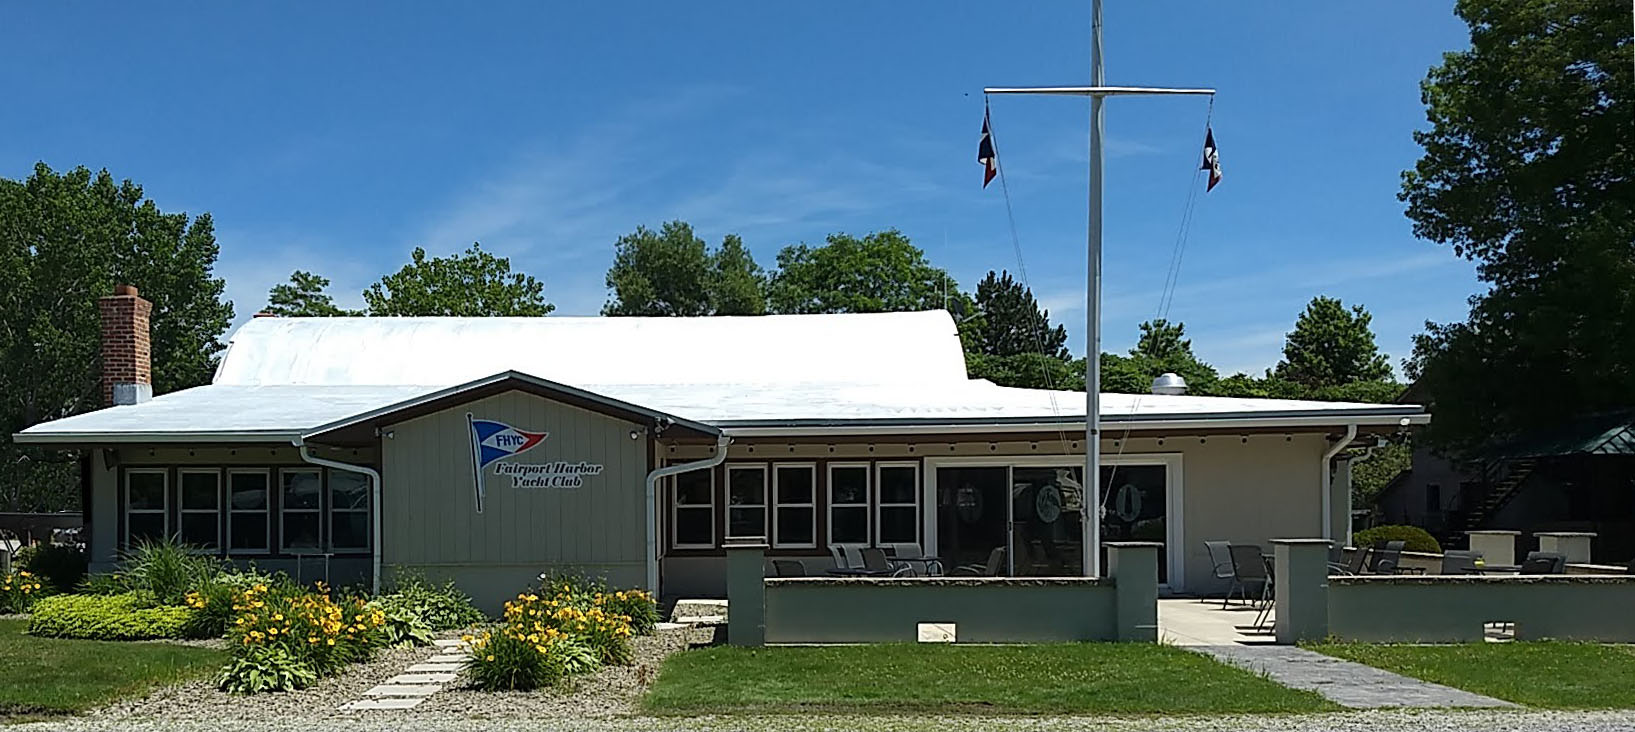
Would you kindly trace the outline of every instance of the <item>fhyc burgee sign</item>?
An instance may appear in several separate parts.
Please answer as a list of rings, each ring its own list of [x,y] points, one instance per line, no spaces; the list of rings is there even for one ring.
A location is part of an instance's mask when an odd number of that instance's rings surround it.
[[[499,462],[542,446],[550,433],[522,430],[502,422],[476,418],[469,412],[467,415],[472,447],[474,489],[477,513],[482,513],[485,494],[484,473],[490,464],[495,464],[494,475],[511,478],[512,488],[556,488],[569,489],[582,487],[586,477],[601,474],[605,466],[595,463],[559,460],[539,463]]]

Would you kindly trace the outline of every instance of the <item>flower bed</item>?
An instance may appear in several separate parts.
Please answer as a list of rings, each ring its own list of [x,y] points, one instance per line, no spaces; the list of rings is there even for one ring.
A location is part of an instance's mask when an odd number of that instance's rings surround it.
[[[657,615],[656,604],[650,594],[637,590],[610,592],[599,584],[578,577],[542,577],[542,587],[518,594],[517,598],[506,603],[501,628],[463,639],[472,644],[472,652],[464,670],[476,687],[485,690],[529,690],[558,684],[573,675],[591,672],[604,665],[628,665],[633,659],[630,640],[634,633],[651,634]]]
[[[43,584],[28,570],[0,575],[0,614],[22,613],[28,610],[42,594]]]
[[[255,585],[235,595],[232,607],[236,614],[228,634],[233,658],[218,680],[222,689],[237,692],[286,691],[304,687],[321,676],[335,675],[348,664],[368,660],[377,649],[386,645],[386,636],[380,629],[385,623],[385,612],[368,606],[363,598],[336,601],[322,584],[313,592],[285,583]]]

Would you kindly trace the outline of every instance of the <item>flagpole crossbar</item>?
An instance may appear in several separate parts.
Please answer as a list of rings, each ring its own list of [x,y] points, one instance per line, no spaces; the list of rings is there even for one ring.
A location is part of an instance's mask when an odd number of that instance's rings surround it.
[[[1109,86],[1056,86],[1054,87],[994,87],[984,88],[984,94],[1020,94],[1101,97],[1135,95],[1214,95],[1217,90],[1206,88],[1173,88],[1151,87]]]

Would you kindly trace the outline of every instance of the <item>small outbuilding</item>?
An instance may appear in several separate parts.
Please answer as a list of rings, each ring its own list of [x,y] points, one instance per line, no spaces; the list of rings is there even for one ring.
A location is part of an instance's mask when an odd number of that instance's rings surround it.
[[[452,579],[490,609],[545,571],[580,571],[675,597],[724,594],[726,540],[765,536],[771,558],[794,559],[814,575],[830,567],[833,548],[915,545],[950,569],[1028,576],[1078,576],[1086,565],[1084,446],[1085,400],[1083,393],[1010,388],[968,378],[956,324],[946,312],[687,318],[254,318],[234,332],[211,384],[151,397],[147,302],[129,288],[102,300],[106,409],[30,427],[15,440],[83,451],[86,532],[93,569],[111,569],[123,549],[145,537],[172,536],[226,558],[338,584],[376,584],[403,570]],[[1202,592],[1218,586],[1203,540],[1265,543],[1274,536],[1348,537],[1350,508],[1345,449],[1429,420],[1421,406],[1187,396],[1168,383],[1161,394],[1105,394],[1102,399],[1101,540],[1161,541],[1160,580],[1172,592]]]

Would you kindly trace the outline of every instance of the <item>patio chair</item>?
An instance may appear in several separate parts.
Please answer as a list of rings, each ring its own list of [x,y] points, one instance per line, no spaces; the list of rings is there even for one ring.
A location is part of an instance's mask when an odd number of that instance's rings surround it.
[[[1471,550],[1444,550],[1439,575],[1476,575],[1482,573],[1476,562],[1482,558],[1482,552]]]
[[[1226,541],[1204,541],[1208,556],[1213,566],[1213,579],[1230,582],[1233,578],[1232,563],[1229,549],[1230,543]]]
[[[1398,540],[1384,542],[1377,544],[1373,551],[1369,566],[1369,572],[1373,574],[1398,574],[1401,562],[1401,554],[1405,547],[1405,541]]]
[[[913,566],[918,564],[926,576],[937,576],[942,574],[943,570],[940,560],[925,556],[919,544],[913,543],[896,543],[887,545],[893,559]]]
[[[835,569],[847,569],[849,566],[843,554],[840,546],[836,545],[830,545],[829,549],[831,554]]]
[[[855,570],[867,569],[865,563],[859,548],[855,546],[848,546],[841,547],[843,554],[846,569]]]
[[[877,575],[897,577],[912,574],[912,569],[907,563],[889,561],[883,549],[870,547],[859,550],[864,568]]]
[[[1245,544],[1231,544],[1229,548],[1233,569],[1232,583],[1223,602],[1223,610],[1227,607],[1233,591],[1237,591],[1243,602],[1251,602],[1249,592],[1254,591],[1256,600],[1265,600],[1268,589],[1268,573],[1263,553],[1259,545]]]
[[[1354,576],[1363,574],[1367,568],[1371,550],[1366,547],[1354,547],[1348,561],[1342,563],[1338,562],[1330,562],[1329,568],[1332,573],[1343,575]]]
[[[1557,574],[1565,573],[1566,558],[1564,554],[1551,552],[1533,551],[1528,554],[1519,568],[1519,574],[1526,575]]]
[[[806,577],[805,565],[800,561],[792,559],[774,559],[772,561],[775,577]]]
[[[949,575],[978,576],[1000,576],[1004,573],[1006,566],[1006,547],[1000,546],[991,551],[986,563],[963,565],[955,568]]]

